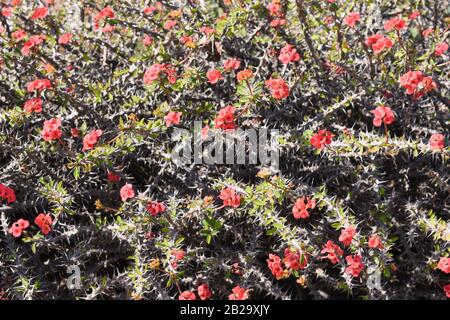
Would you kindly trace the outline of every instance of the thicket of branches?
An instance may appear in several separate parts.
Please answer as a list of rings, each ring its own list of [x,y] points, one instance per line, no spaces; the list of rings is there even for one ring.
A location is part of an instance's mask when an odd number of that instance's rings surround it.
[[[450,14],[447,1],[325,0],[294,0],[162,1],[23,1],[2,1],[0,23],[0,292],[7,299],[156,299],[201,298],[228,299],[235,287],[235,298],[268,299],[446,299],[450,294],[450,230],[448,158],[449,60],[448,41]],[[279,129],[280,169],[256,165],[175,165],[170,156],[177,143],[171,136],[176,127],[192,130],[196,119],[218,133],[226,127]],[[69,290],[67,266],[80,267],[82,288]],[[323,250],[329,240],[336,249]]]

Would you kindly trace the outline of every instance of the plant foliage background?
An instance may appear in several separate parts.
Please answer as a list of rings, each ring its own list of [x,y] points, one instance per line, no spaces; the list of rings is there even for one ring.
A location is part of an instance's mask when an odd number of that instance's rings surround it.
[[[234,298],[271,299],[444,299],[450,295],[449,261],[450,251],[448,148],[443,145],[448,137],[449,81],[449,54],[441,43],[448,43],[450,16],[448,1],[322,0],[257,1],[253,0],[195,1],[23,1],[3,1],[0,22],[0,184],[14,191],[15,201],[0,189],[0,294],[6,299],[172,299],[209,296],[198,287],[206,283],[213,299],[228,299],[235,287],[244,289]],[[233,104],[232,124],[235,128],[268,128],[280,130],[280,170],[254,165],[174,165],[170,155],[176,144],[171,137],[174,126],[191,130],[196,119],[215,131],[220,109]],[[420,71],[434,83],[420,83],[414,94],[409,94],[399,79],[410,71]],[[395,122],[376,127],[372,111],[383,104],[394,112]],[[66,284],[70,264],[80,267],[82,287],[70,290]],[[306,209],[308,217],[295,219],[292,208],[302,196],[316,203]],[[329,239],[343,251],[333,264],[322,250]],[[333,133],[331,143],[316,147],[311,140],[321,129]],[[391,39],[377,52],[365,41],[375,33]],[[282,79],[288,88],[280,86],[282,99],[274,94],[268,79]],[[286,248],[296,254],[297,266],[278,261],[274,254],[284,260]],[[27,85],[37,79],[49,79],[51,87],[44,90]],[[17,237],[11,229],[20,218],[30,223]],[[406,24],[386,31],[385,22],[400,17]],[[225,70],[224,62],[232,57],[240,61],[239,69]],[[347,246],[342,231],[356,230]],[[353,24],[345,18],[354,11],[361,17]],[[237,80],[238,72],[247,69],[253,73],[246,78]],[[287,61],[281,61],[280,52],[289,43]],[[156,64],[162,66],[156,75],[146,71]],[[43,123],[60,116],[61,125]],[[382,244],[368,246],[373,234]],[[361,264],[349,262],[348,256],[361,258]],[[25,107],[27,100],[41,98],[42,111],[37,100]],[[379,285],[373,285],[374,274],[379,274]],[[51,219],[34,221],[42,213]],[[149,213],[148,204],[160,209]],[[134,192],[121,189],[128,183]],[[232,198],[223,195],[224,188],[230,192]],[[223,203],[229,198],[236,206]],[[218,69],[221,75],[207,72]]]

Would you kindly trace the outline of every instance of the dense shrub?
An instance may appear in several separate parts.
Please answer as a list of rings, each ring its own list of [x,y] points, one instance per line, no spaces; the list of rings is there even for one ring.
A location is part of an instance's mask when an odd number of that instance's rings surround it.
[[[120,1],[19,1],[2,1],[0,23],[0,279],[1,297],[11,299],[258,299],[399,299],[410,298],[445,299],[450,296],[450,230],[448,158],[449,60],[448,42],[450,14],[446,1],[328,0],[254,0]],[[179,128],[192,132],[196,120],[212,133],[250,128],[279,130],[279,168],[259,164],[176,164],[171,156],[178,143],[171,135]],[[81,288],[67,288],[68,266],[80,267]]]

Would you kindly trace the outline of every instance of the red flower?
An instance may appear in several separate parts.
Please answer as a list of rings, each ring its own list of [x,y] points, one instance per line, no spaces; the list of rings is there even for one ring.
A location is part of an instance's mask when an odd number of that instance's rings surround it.
[[[13,9],[10,7],[4,7],[2,10],[1,14],[6,18],[11,17],[13,12]]]
[[[55,140],[61,138],[62,134],[62,132],[60,128],[61,124],[61,119],[59,116],[58,118],[54,118],[44,121],[44,125],[41,134],[44,141],[50,141]]]
[[[23,39],[27,36],[27,34],[24,30],[20,29],[18,30],[17,30],[12,33],[12,37],[17,41],[21,41]]]
[[[108,7],[105,7],[94,16],[93,18],[96,30],[97,29],[99,28],[99,22],[100,22],[108,18],[109,19],[113,19],[115,18],[115,14],[112,8]]]
[[[175,20],[170,20],[166,22],[163,27],[165,28],[163,29],[169,30],[173,28],[177,23],[177,21]]]
[[[435,83],[431,77],[427,77],[423,75],[421,71],[408,71],[407,73],[400,77],[399,81],[401,86],[407,90],[407,95],[413,95],[414,99],[419,99],[427,93],[437,88],[437,84]]]
[[[170,262],[171,266],[175,269],[178,267],[177,262],[178,262],[184,259],[185,255],[185,251],[181,250],[174,249],[170,251],[170,256],[169,254]]]
[[[386,31],[390,31],[394,29],[398,31],[402,30],[406,28],[406,24],[404,20],[400,18],[392,18],[384,23],[384,28]]]
[[[368,244],[369,248],[376,248],[381,249],[383,248],[383,244],[380,237],[378,235],[374,234],[372,235],[371,235],[368,241]]]
[[[48,8],[46,7],[39,7],[37,8],[36,8],[31,17],[32,20],[41,19],[46,17],[48,13]]]
[[[147,35],[145,35],[143,39],[143,42],[145,46],[150,46],[153,42],[153,38],[151,36]]]
[[[422,32],[422,36],[426,38],[435,31],[431,28],[429,28],[427,29]]]
[[[121,179],[121,177],[113,172],[114,171],[108,170],[107,173],[107,177],[108,181],[113,183],[115,182],[119,182]]]
[[[374,115],[373,124],[374,126],[378,127],[382,126],[383,121],[385,125],[389,125],[391,124],[395,121],[395,117],[390,107],[382,105],[380,106],[370,112]]]
[[[38,113],[42,112],[42,103],[43,103],[42,99],[38,98],[33,98],[26,101],[23,108],[25,112],[30,113],[34,112]]]
[[[359,277],[359,276],[361,272],[364,268],[364,264],[362,262],[362,257],[359,255],[355,255],[351,256],[347,256],[346,259],[348,265],[345,270],[345,273],[352,275],[354,277]]]
[[[166,126],[169,127],[173,125],[176,125],[180,123],[182,112],[178,112],[170,111],[165,117]]]
[[[214,33],[215,33],[215,29],[214,29],[210,27],[204,26],[200,28],[200,32],[204,33],[208,37]]]
[[[297,251],[291,251],[291,249],[290,248],[286,248],[284,252],[284,257],[283,261],[286,267],[287,268],[293,270],[300,270],[305,268],[308,262],[307,255]]]
[[[71,41],[72,37],[72,34],[70,33],[66,33],[59,36],[58,40],[58,44],[62,45],[66,45],[67,44]]]
[[[354,227],[353,226],[349,226],[344,229],[341,232],[339,239],[344,245],[345,246],[349,246],[351,243],[353,239],[356,234],[356,231]]]
[[[166,69],[164,64],[154,64],[148,69],[146,71],[144,75],[144,84],[148,85],[149,84],[153,81],[158,79],[160,72],[164,71]]]
[[[238,285],[232,289],[232,293],[229,296],[229,300],[245,300],[249,299],[249,295],[248,294],[250,290],[243,288],[242,288]]]
[[[443,149],[445,146],[445,138],[443,134],[433,134],[430,139],[428,144],[431,149],[434,150]]]
[[[21,236],[24,230],[29,227],[29,223],[28,221],[23,219],[20,219],[15,222],[12,225],[9,229],[8,232],[16,238]]]
[[[299,219],[300,218],[305,219],[309,217],[309,214],[308,209],[314,209],[316,204],[316,202],[314,199],[312,200],[308,197],[303,196],[296,201],[292,210],[295,219]]]
[[[0,199],[6,200],[7,204],[12,203],[16,201],[16,198],[14,190],[0,183]]]
[[[207,284],[203,284],[199,286],[198,285],[197,291],[199,296],[201,300],[205,300],[210,298],[212,295],[212,294],[208,285]]]
[[[289,88],[288,86],[283,79],[270,79],[265,81],[265,83],[266,87],[270,89],[272,96],[276,99],[283,99],[289,96]]]
[[[273,275],[278,280],[284,277],[284,270],[282,266],[281,259],[279,256],[273,254],[269,254],[269,259],[266,259],[268,266],[268,267],[271,271]]]
[[[47,89],[51,89],[52,87],[51,82],[47,79],[38,79],[31,82],[27,83],[27,91],[31,93],[32,92],[37,91],[41,91]]]
[[[360,14],[357,12],[351,12],[345,17],[343,21],[344,23],[345,24],[350,27],[353,28],[356,24],[358,22],[361,20]]]
[[[408,19],[410,20],[414,20],[420,16],[421,15],[420,11],[416,10],[414,11],[409,15]]]
[[[120,192],[121,200],[124,202],[128,200],[126,199],[130,199],[134,197],[135,195],[135,191],[134,193],[133,186],[130,184],[126,183],[121,189]]]
[[[208,81],[212,84],[216,84],[219,80],[223,80],[224,78],[219,70],[215,69],[212,69],[208,71],[206,75],[208,79]]]
[[[241,201],[241,197],[237,194],[235,190],[231,188],[226,188],[221,191],[219,198],[223,201],[223,205],[225,206],[229,206],[235,208],[239,207]]]
[[[443,287],[444,293],[445,293],[447,298],[450,298],[450,284],[445,285]]]
[[[270,24],[271,27],[276,28],[284,25],[287,24],[287,23],[286,19],[275,19],[271,21]]]
[[[393,44],[390,38],[386,37],[383,36],[379,34],[376,34],[371,36],[365,41],[366,46],[371,46],[371,47],[375,54],[377,55],[384,51],[385,49],[392,48]]]
[[[157,216],[156,215],[165,211],[166,209],[166,208],[165,204],[161,202],[151,201],[147,204],[146,210],[153,216]]]
[[[143,11],[144,13],[148,15],[158,10],[158,7],[154,6],[150,6],[152,7],[146,7]]]
[[[270,15],[279,17],[283,17],[284,15],[282,11],[282,7],[278,0],[275,0],[267,6],[267,10],[268,10]]]
[[[437,44],[435,51],[435,55],[437,56],[441,56],[442,55],[449,49],[449,45],[445,42],[440,42],[442,43]]]
[[[45,235],[52,231],[51,224],[52,226],[53,221],[51,216],[52,215],[48,214],[41,213],[35,218],[34,223],[37,225],[41,228],[41,232]]]
[[[98,140],[103,133],[102,130],[98,129],[95,129],[86,134],[83,140],[83,149],[81,150],[85,151],[93,149]]]
[[[79,137],[79,129],[74,127],[75,128],[71,128],[71,135],[74,139],[75,138]]]
[[[317,133],[313,134],[313,135],[310,140],[310,144],[314,147],[319,150],[323,149],[325,146],[331,144],[333,135],[330,131],[324,130],[319,130]]]
[[[179,300],[196,300],[196,297],[194,292],[189,291],[186,291],[182,292],[179,296]]]
[[[31,50],[32,49],[42,43],[45,39],[45,37],[41,35],[35,35],[29,38],[29,39],[24,45],[21,50],[21,52],[24,56],[28,56],[30,54]]]
[[[231,58],[224,61],[224,69],[227,71],[237,70],[240,66],[240,61],[234,58]]]
[[[235,108],[231,105],[226,107],[219,110],[218,116],[214,119],[214,125],[216,129],[230,130],[235,129],[235,122],[234,124],[235,118],[234,119]]]
[[[296,49],[291,45],[290,44],[286,44],[281,50],[278,58],[283,64],[287,64],[291,62],[295,62],[299,60],[300,59],[300,55],[298,54]]]
[[[252,76],[253,78],[253,71],[249,69],[245,69],[240,71],[239,71],[236,76],[237,80],[238,81],[240,82],[251,78]]]
[[[344,254],[343,250],[337,245],[330,240],[328,240],[326,244],[323,247],[321,254],[327,253],[327,256],[321,258],[325,259],[329,259],[332,264],[335,264],[339,262],[339,258]]]
[[[450,258],[448,257],[441,257],[439,262],[438,263],[437,267],[443,272],[447,274],[450,273]]]

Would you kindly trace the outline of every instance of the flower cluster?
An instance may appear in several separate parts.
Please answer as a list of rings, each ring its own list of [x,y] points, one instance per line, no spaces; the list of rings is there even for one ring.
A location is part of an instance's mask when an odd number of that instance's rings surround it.
[[[316,201],[315,200],[308,197],[303,196],[296,201],[292,210],[293,215],[295,219],[307,219],[309,216],[309,209],[314,209],[316,205]]]
[[[90,150],[94,148],[98,141],[98,140],[103,133],[102,130],[98,129],[95,129],[86,134],[83,140],[83,149],[81,150],[85,151]]]
[[[235,118],[234,114],[236,110],[233,106],[230,105],[225,107],[220,110],[217,116],[214,120],[214,127],[217,129],[228,130],[232,130],[236,128],[235,119]]]
[[[270,79],[265,81],[265,86],[269,89],[271,93],[274,98],[280,100],[288,97],[289,95],[289,88],[285,81],[282,79]]]
[[[44,124],[43,129],[41,135],[44,140],[48,142],[54,140],[60,139],[62,135],[62,130],[60,129],[61,125],[61,121],[62,122],[60,117],[56,118],[54,118],[44,121]]]
[[[241,198],[239,194],[237,194],[235,190],[231,188],[223,188],[221,192],[219,198],[223,201],[223,205],[235,208],[239,207],[241,202]]]
[[[52,229],[53,220],[50,214],[41,213],[35,218],[34,222],[41,230],[42,234],[46,235],[53,230]]]
[[[406,93],[413,96],[416,100],[420,98],[429,92],[435,90],[437,87],[437,85],[431,77],[426,76],[420,71],[409,71],[401,76],[399,80],[401,86],[406,89]]]
[[[16,201],[16,196],[14,190],[0,183],[0,200],[4,200],[8,203],[12,203]]]

